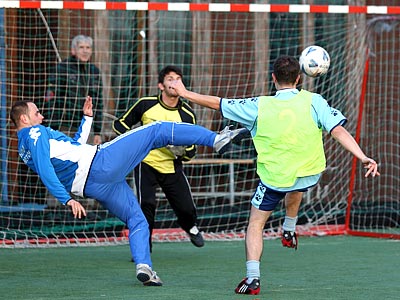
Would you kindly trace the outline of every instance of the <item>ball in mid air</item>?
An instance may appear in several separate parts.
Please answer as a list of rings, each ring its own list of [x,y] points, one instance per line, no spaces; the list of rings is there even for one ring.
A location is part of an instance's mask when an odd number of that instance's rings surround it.
[[[300,56],[299,62],[301,71],[308,76],[313,77],[318,77],[323,75],[327,73],[330,65],[330,57],[327,51],[323,48],[319,46],[313,45],[309,46],[303,50]]]

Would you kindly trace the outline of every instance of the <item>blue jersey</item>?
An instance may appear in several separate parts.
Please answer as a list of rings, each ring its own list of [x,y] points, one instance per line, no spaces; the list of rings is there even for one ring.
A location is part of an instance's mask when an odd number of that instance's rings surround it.
[[[91,164],[97,150],[97,146],[86,144],[91,128],[93,117],[84,116],[78,131],[73,138],[67,136],[63,133],[41,125],[25,128],[18,131],[18,147],[19,155],[24,162],[30,168],[39,175],[43,183],[54,197],[64,204],[71,199],[70,193],[83,197],[83,191]]]
[[[252,137],[256,136],[257,128],[257,122],[259,97],[250,97],[252,98],[232,99],[222,98],[220,101],[220,108],[222,115],[226,118],[240,123],[251,132]],[[347,120],[340,111],[329,106],[326,100],[321,95],[314,93],[312,96],[311,113],[314,121],[318,127],[330,133],[336,126],[345,124]],[[282,191],[288,191],[306,188],[316,184],[320,178],[320,174],[311,176],[299,178],[292,187],[282,188],[271,186],[264,183],[267,186],[275,190]],[[296,89],[285,89],[277,91],[274,97],[279,100],[284,101],[290,99],[300,91]]]

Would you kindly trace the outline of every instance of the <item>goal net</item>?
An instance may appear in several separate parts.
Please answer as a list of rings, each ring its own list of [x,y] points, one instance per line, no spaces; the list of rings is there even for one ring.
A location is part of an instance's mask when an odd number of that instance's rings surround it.
[[[250,4],[235,0],[209,4],[199,1],[186,2],[58,1],[0,1],[1,142],[0,147],[0,244],[4,246],[83,244],[125,242],[127,233],[124,224],[105,210],[94,199],[80,199],[89,213],[85,219],[74,219],[68,207],[60,205],[46,190],[39,178],[22,163],[18,156],[16,133],[8,117],[10,107],[17,100],[33,100],[47,117],[52,115],[54,104],[48,96],[49,81],[52,76],[57,76],[55,66],[70,55],[70,42],[78,34],[92,36],[94,44],[91,61],[101,70],[102,140],[107,141],[115,137],[111,127],[112,120],[119,116],[140,97],[157,94],[157,76],[160,69],[169,63],[183,68],[184,80],[189,89],[201,93],[234,98],[273,94],[275,90],[271,77],[272,63],[280,54],[298,57],[304,47],[315,44],[324,47],[331,56],[331,67],[325,76],[313,79],[302,75],[299,87],[319,93],[348,118],[347,129],[359,142],[365,153],[378,161],[382,175],[378,178],[364,178],[363,166],[346,152],[328,134],[324,135],[328,166],[319,183],[305,194],[299,214],[298,229],[299,235],[352,234],[400,238],[399,177],[399,85],[398,58],[400,54],[399,9],[385,6],[366,6],[365,1],[335,1],[335,5],[322,5],[324,1],[313,1],[314,5],[304,5],[297,1],[275,1],[272,5],[260,0]],[[255,167],[256,153],[251,140],[247,139],[222,156],[200,146],[196,158],[184,166],[198,211],[199,227],[206,239],[228,239],[243,238],[250,210],[250,199],[258,182]],[[177,225],[175,216],[163,193],[159,189],[154,241],[169,241],[188,240]],[[220,113],[192,104],[199,124],[217,132],[227,125],[241,126],[222,118]],[[275,211],[265,227],[265,237],[279,236],[285,212],[282,203]],[[72,107],[66,103],[80,103],[76,99],[65,98],[65,116],[81,113],[81,107]],[[131,174],[127,179],[135,191]]]

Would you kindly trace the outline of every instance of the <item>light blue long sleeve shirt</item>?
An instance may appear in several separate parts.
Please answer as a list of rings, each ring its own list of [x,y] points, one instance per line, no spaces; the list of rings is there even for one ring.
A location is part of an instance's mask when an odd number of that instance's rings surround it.
[[[224,118],[226,118],[240,123],[251,132],[252,137],[256,136],[257,129],[258,107],[259,97],[248,97],[250,98],[231,99],[225,98],[221,98],[220,103],[220,110]],[[314,93],[313,92],[311,108],[311,114],[317,126],[330,133],[336,126],[343,125],[348,121],[339,110],[332,108],[320,94]],[[320,178],[321,174],[298,178],[294,185],[290,187],[284,188],[268,185],[263,182],[266,186],[275,190],[284,192],[306,188],[315,185]],[[295,89],[286,89],[280,90],[273,96],[277,99],[283,101],[290,99],[300,91],[294,88]]]

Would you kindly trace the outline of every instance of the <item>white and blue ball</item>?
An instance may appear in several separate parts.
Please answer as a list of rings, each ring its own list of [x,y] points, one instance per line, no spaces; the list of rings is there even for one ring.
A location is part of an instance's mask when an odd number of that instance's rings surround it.
[[[299,62],[301,71],[308,76],[313,77],[318,77],[323,75],[327,73],[330,65],[330,57],[327,51],[323,48],[319,46],[313,45],[309,46],[303,50],[300,56]]]

